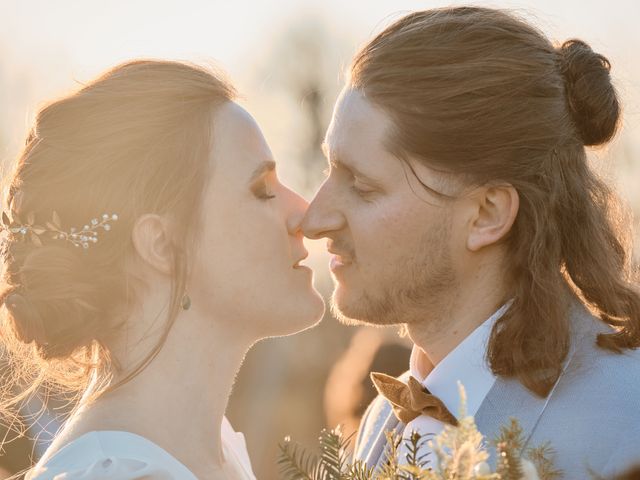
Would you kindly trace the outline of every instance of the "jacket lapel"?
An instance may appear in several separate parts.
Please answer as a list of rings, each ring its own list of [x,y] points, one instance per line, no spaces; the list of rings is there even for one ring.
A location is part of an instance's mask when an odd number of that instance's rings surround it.
[[[498,437],[501,426],[507,426],[511,417],[516,418],[521,426],[526,445],[552,393],[546,398],[541,398],[531,393],[519,381],[498,378],[481,405],[475,417],[477,427],[489,443]],[[495,468],[495,458],[492,455],[489,462]]]
[[[380,416],[378,418],[382,420],[380,426],[374,426],[375,438],[372,443],[367,455],[364,459],[366,463],[369,467],[376,467],[376,468],[382,464],[385,458],[385,454],[387,443],[385,432],[390,431],[395,431],[403,426],[396,417],[389,403],[385,400]]]

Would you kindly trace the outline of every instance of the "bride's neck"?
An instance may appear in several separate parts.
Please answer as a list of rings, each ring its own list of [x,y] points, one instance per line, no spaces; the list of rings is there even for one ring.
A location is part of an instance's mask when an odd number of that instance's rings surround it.
[[[131,380],[116,389],[101,396],[86,408],[79,409],[74,422],[84,423],[91,429],[113,429],[129,431],[143,436],[166,450],[200,478],[211,478],[210,474],[198,476],[198,472],[219,468],[223,462],[221,438],[221,425],[235,377],[244,357],[252,342],[226,327],[219,327],[222,323],[203,315],[194,308],[188,311],[181,311],[165,343],[151,363]],[[142,342],[118,347],[116,355],[122,365],[137,365],[142,357],[137,352],[146,351],[158,342],[163,328],[159,326],[154,334],[146,336]],[[114,378],[115,383],[124,376],[124,372]],[[166,318],[166,314],[156,318]]]

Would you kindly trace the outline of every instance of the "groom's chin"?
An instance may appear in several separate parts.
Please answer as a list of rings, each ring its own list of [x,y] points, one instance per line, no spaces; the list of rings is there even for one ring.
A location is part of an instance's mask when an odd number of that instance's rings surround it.
[[[340,323],[350,326],[385,326],[398,324],[398,321],[388,321],[384,309],[377,308],[374,302],[369,301],[364,294],[357,297],[350,292],[346,292],[337,285],[331,297],[330,308],[332,314]]]
[[[336,304],[332,302],[330,307],[332,315],[342,324],[349,326],[355,326],[370,325],[369,323],[363,320],[352,318],[346,315]]]

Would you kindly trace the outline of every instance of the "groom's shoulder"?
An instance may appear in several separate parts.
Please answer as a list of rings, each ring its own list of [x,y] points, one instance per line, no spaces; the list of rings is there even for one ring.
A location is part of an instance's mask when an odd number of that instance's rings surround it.
[[[553,392],[551,406],[556,405],[560,408],[582,413],[582,418],[587,418],[604,420],[608,417],[627,418],[640,426],[640,349],[627,349],[617,353],[597,345],[598,334],[614,333],[614,329],[595,317],[584,318],[586,323],[584,333],[566,370]]]
[[[609,473],[619,466],[629,465],[631,461],[639,457],[638,442],[640,438],[640,349],[626,350],[619,353],[604,349],[596,343],[597,336],[592,336],[574,356],[565,372],[554,388],[536,425],[531,441],[534,446],[550,440],[561,456],[576,458],[563,460],[566,471],[583,468],[580,463],[587,457],[590,468],[607,478],[612,477]]]
[[[616,333],[612,328],[593,315],[589,315],[584,321],[586,327],[574,353],[566,373],[565,382],[578,388],[599,392],[599,397],[606,396],[618,397],[620,392],[626,392],[640,394],[640,349],[626,349],[619,352],[615,352],[600,346],[597,341],[598,335]],[[636,394],[635,399],[640,398]]]
[[[640,417],[640,349],[631,349],[615,352],[602,348],[595,343],[597,339],[593,338],[592,343],[586,351],[576,353],[577,358],[573,359],[571,366],[565,374],[564,387],[570,390],[576,390],[591,399],[607,400],[608,404],[630,407],[635,405],[635,410]]]

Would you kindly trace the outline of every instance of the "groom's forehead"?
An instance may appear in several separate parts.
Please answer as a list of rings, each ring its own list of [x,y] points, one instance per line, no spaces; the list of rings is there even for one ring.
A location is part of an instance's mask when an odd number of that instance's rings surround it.
[[[356,90],[347,90],[342,93],[335,108],[334,114],[325,139],[327,153],[344,156],[355,151],[360,152],[375,149],[381,149],[385,147],[385,140],[391,125],[390,119],[383,111],[376,107],[360,92]]]
[[[389,122],[389,118],[383,110],[379,108],[367,98],[365,94],[358,90],[346,90],[341,93],[334,111],[334,115],[333,122],[336,129],[355,130],[368,130],[377,125],[380,131],[384,130]]]
[[[397,158],[386,149],[381,143],[374,141],[356,141],[353,137],[341,144],[339,137],[332,137],[328,136],[326,141],[322,145],[322,150],[328,162],[332,168],[344,168],[362,180],[370,180],[377,184],[383,178],[395,178],[400,164]]]

